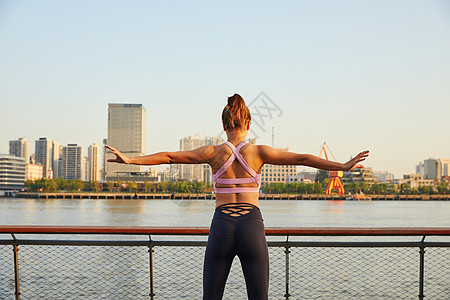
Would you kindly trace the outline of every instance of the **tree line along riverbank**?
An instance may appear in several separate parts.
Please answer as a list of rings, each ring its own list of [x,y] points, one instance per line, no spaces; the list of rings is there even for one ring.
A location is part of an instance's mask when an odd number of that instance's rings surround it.
[[[92,192],[96,193],[100,192],[117,193],[160,193],[175,194],[179,193],[186,194],[209,194],[213,192],[212,185],[201,182],[191,182],[185,181],[152,183],[148,181],[142,183],[132,182],[114,181],[100,182],[96,181],[66,180],[59,178],[57,179],[41,179],[33,181],[26,181],[24,188],[29,192],[43,192],[47,193],[68,192]],[[344,184],[345,192],[348,194],[364,193],[370,195],[446,195],[450,194],[450,186],[448,182],[443,182],[432,186],[421,186],[412,188],[407,184],[375,183],[370,184],[366,183],[350,183]],[[264,194],[282,194],[305,195],[318,195],[323,194],[329,181],[325,180],[321,182],[307,183],[303,182],[263,184],[260,191]]]

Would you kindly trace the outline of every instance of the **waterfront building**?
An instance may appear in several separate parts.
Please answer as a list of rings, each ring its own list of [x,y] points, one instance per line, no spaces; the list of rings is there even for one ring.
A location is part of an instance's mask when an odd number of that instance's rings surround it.
[[[297,172],[297,182],[314,183],[317,175],[317,171],[312,171],[302,170]]]
[[[98,181],[101,179],[100,176],[100,170],[99,166],[100,160],[100,150],[97,144],[95,143],[88,147],[88,154],[86,160],[86,180],[91,181]]]
[[[420,186],[430,186],[434,185],[435,181],[432,179],[424,179],[422,175],[420,174],[405,174],[407,175],[403,175],[403,178],[404,182],[409,184],[410,188],[411,189],[416,188]]]
[[[374,172],[375,178],[376,178],[376,182],[380,182],[384,183],[386,182],[390,182],[394,180],[394,174],[391,173],[386,171],[380,172],[382,171],[377,171],[379,172]]]
[[[30,143],[25,139],[27,138],[23,137],[17,140],[13,140],[9,141],[9,154],[17,157],[21,157],[25,159],[25,163],[28,164],[30,163]]]
[[[22,189],[24,185],[25,181],[25,158],[13,156],[13,155],[0,154],[0,190],[9,190]]]
[[[261,180],[262,184],[273,183],[286,183],[298,181],[297,174],[297,166],[293,165],[276,165],[266,164],[262,167],[261,176]],[[285,151],[289,151],[289,148],[277,148],[278,150]]]
[[[158,175],[153,172],[149,170],[148,171],[142,172],[116,172],[114,175],[106,177],[106,181],[113,181],[111,182],[122,181],[124,185],[127,182],[145,183],[147,181],[152,183],[156,183],[159,182],[158,177]]]
[[[62,147],[61,157],[59,163],[59,177],[68,180],[73,180],[82,179],[82,162],[83,154],[82,147],[75,144],[69,144],[66,146]]]
[[[35,163],[43,165],[43,177],[48,179],[51,178],[57,178],[61,176],[57,173],[59,168],[58,165],[59,160],[61,151],[61,148],[59,144],[47,138],[38,138],[40,139],[35,141]]]
[[[363,168],[357,168],[347,172],[344,172],[344,175],[342,179],[342,183],[346,184],[347,183],[354,183],[365,184],[369,186],[370,186],[376,182],[376,178],[371,168],[369,167],[365,167]]]
[[[107,129],[108,133],[107,140],[107,144],[117,149],[129,157],[134,157],[144,155],[145,151],[145,133],[146,111],[142,104],[124,104],[110,103],[108,106],[108,125]],[[105,177],[115,176],[116,173],[126,173],[141,172],[141,166],[137,165],[130,165],[110,163],[105,163]],[[104,159],[106,160],[114,158],[113,154],[106,152]]]
[[[35,180],[42,179],[43,177],[43,166],[39,164],[26,164],[25,167],[25,180],[30,180],[34,181]]]
[[[172,173],[178,173],[180,179],[196,182],[202,181],[208,184],[212,184],[212,174],[210,166],[206,164],[180,164],[176,166],[177,171],[172,169]],[[216,146],[224,143],[224,141],[221,137],[213,136],[206,136],[202,138],[198,133],[196,136],[187,136],[180,140],[180,151],[188,151],[196,149],[200,147],[208,145],[212,145]]]
[[[416,174],[420,174],[423,175],[424,179],[429,179],[440,180],[450,175],[450,159],[440,158],[436,159],[430,158],[420,162],[416,169]]]
[[[424,179],[422,174],[405,174],[402,179],[396,179],[392,181],[392,184],[399,186],[402,184],[408,184],[410,190],[412,189],[416,189],[421,186],[434,186],[436,182],[435,181],[434,179]]]

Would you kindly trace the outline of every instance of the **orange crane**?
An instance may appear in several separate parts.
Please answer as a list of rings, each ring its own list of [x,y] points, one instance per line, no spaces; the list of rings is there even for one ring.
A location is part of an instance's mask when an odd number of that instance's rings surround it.
[[[342,195],[345,193],[344,187],[340,179],[343,175],[343,171],[329,171],[330,180],[325,191],[325,194],[333,194],[333,190],[337,190],[337,194]],[[331,151],[331,150],[328,145],[324,142],[321,149],[319,156],[320,158],[323,152],[323,155],[324,153],[326,159],[329,160],[328,156],[327,151],[331,154],[334,160],[336,161],[336,159]]]

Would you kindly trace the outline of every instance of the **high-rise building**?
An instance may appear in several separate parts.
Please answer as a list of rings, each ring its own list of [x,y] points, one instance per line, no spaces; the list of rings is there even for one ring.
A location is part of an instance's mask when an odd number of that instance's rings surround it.
[[[423,164],[424,166],[424,179],[438,179],[440,178],[439,173],[439,167],[438,160],[436,159],[431,158],[429,159],[424,160]]]
[[[288,183],[292,181],[291,179],[297,177],[297,166],[293,165],[276,165],[266,164],[262,167],[261,176],[261,181],[263,184],[268,183]],[[284,151],[289,151],[289,148],[279,148],[279,150]]]
[[[120,104],[110,103],[108,106],[108,131],[107,144],[117,149],[129,157],[134,157],[144,155],[145,151],[145,134],[146,112],[142,104]],[[137,165],[130,165],[111,163],[106,163],[105,169],[107,178],[122,173],[139,172],[141,171],[141,167]],[[115,157],[110,153],[106,153],[105,158],[107,160]]]
[[[53,172],[52,165],[53,167],[52,153],[53,141],[47,138],[40,138],[39,140],[35,141],[35,160],[37,164],[41,164],[43,167],[43,177],[46,178],[53,178]]]
[[[4,189],[9,190],[19,189],[23,188],[25,181],[25,159],[21,157],[16,157],[16,156],[0,154],[0,189]]]
[[[197,182],[202,181],[206,183],[212,183],[212,174],[211,169],[209,165],[203,164],[180,164],[176,166],[178,170],[179,178],[189,181],[195,181]],[[180,151],[188,151],[192,150],[208,145],[220,145],[225,141],[220,137],[213,136],[215,137],[206,136],[202,139],[198,133],[195,137],[190,136],[186,137],[180,140]]]
[[[29,164],[30,162],[30,143],[25,139],[27,138],[23,137],[16,140],[9,141],[9,154],[17,157],[21,157],[25,159],[25,163]]]
[[[418,163],[420,164],[416,167],[416,174],[420,174],[423,175],[423,178],[426,179],[440,180],[444,177],[450,176],[450,159],[440,158],[436,159],[430,158],[423,161]]]
[[[82,179],[82,162],[83,154],[82,147],[75,144],[70,144],[62,147],[61,157],[59,161],[59,171],[58,173],[61,178],[68,180],[73,180]]]
[[[450,159],[445,159],[441,158],[439,159],[438,160],[438,169],[439,179],[440,179],[445,176],[450,176]]]
[[[46,138],[41,138],[35,141],[35,163],[43,165],[43,178],[56,178],[60,177],[58,173],[58,162],[60,157],[61,149],[60,145],[50,139]]]
[[[86,180],[91,181],[99,181],[100,179],[100,170],[99,166],[100,162],[100,151],[98,145],[95,143],[88,147],[88,152],[86,164],[87,165],[86,170]]]

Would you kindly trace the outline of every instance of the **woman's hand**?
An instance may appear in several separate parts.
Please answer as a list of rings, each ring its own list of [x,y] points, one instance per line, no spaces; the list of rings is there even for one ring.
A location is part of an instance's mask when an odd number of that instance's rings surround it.
[[[113,162],[120,163],[129,164],[131,159],[127,156],[122,153],[113,147],[109,146],[110,145],[105,145],[105,148],[109,149],[116,157],[115,159],[110,159],[106,160],[109,162]]]
[[[357,156],[356,156],[350,160],[346,163],[343,165],[345,166],[344,171],[348,171],[352,170],[356,168],[363,168],[363,166],[358,164],[359,163],[362,161],[363,161],[369,156],[369,152],[368,150],[360,152]]]

